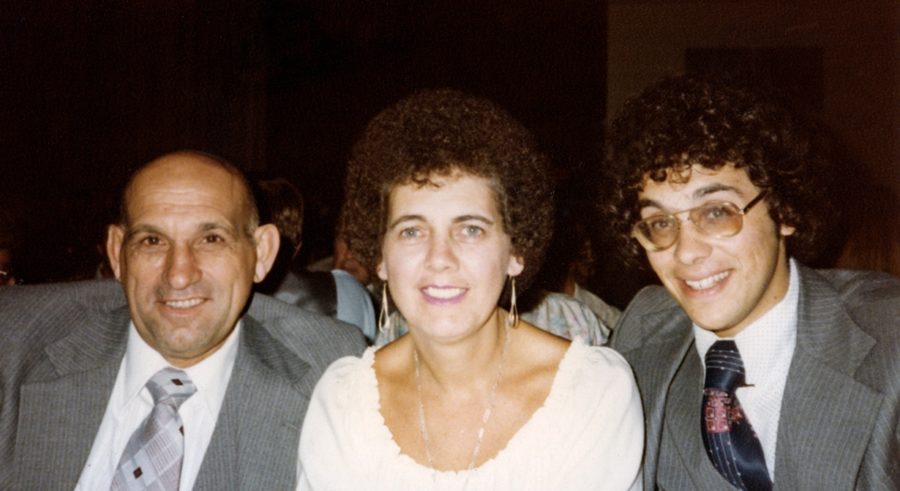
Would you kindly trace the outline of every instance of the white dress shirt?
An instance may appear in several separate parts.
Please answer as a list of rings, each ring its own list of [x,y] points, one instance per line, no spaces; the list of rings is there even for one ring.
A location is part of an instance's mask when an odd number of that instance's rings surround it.
[[[171,365],[142,339],[131,322],[129,329],[126,352],[121,363],[106,411],[96,436],[89,456],[75,489],[86,491],[109,489],[116,468],[127,443],[133,433],[152,410],[154,400],[144,385],[157,371]],[[204,360],[184,370],[195,384],[197,391],[182,404],[179,411],[184,426],[185,450],[179,489],[186,490],[192,489],[214,430],[237,354],[241,323],[239,322],[220,349]]]
[[[798,273],[795,262],[791,259],[789,286],[785,298],[733,338],[738,348],[745,367],[745,383],[751,386],[736,389],[736,395],[762,446],[769,475],[774,480],[774,474],[777,436],[783,394],[796,344],[799,291]],[[694,324],[695,344],[702,361],[713,343],[723,338]]]

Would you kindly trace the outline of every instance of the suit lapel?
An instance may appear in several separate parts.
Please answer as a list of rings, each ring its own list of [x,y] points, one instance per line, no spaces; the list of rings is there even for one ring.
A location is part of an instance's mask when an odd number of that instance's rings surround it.
[[[730,484],[720,476],[710,462],[701,438],[700,418],[702,402],[703,380],[703,372],[699,356],[692,342],[689,350],[685,355],[684,360],[674,379],[669,393],[661,446],[661,453],[665,455],[660,458],[659,482],[663,488],[668,483],[675,484],[672,488],[683,488],[684,484],[677,484],[683,478],[684,469],[690,480],[690,488],[715,490],[732,488]]]
[[[640,381],[646,426],[646,434],[644,468],[644,478],[645,488],[657,482],[658,478],[654,472],[658,469],[660,458],[660,443],[666,415],[666,401],[669,396],[673,378],[692,345],[693,339],[689,320],[679,308],[675,307],[649,313],[643,316],[640,323],[641,329],[647,331],[631,338],[642,341],[648,338],[650,341],[631,351],[624,347],[618,347],[636,372],[636,378]]]
[[[20,407],[29,409],[21,411],[17,437],[16,462],[21,476],[35,489],[46,489],[72,487],[80,476],[105,412],[125,348],[129,316],[127,308],[116,309],[109,315],[103,315],[95,306],[84,306],[91,314],[83,324],[71,326],[72,334],[49,346],[45,351],[47,358],[34,373],[39,374],[40,381],[22,384]]]
[[[194,489],[293,489],[295,484],[299,435],[310,391],[304,378],[309,366],[272,337],[267,330],[250,317],[245,317],[238,354],[212,439],[207,450]]]
[[[801,285],[799,306],[797,347],[788,376],[780,417],[776,455],[775,485],[781,489],[850,489],[854,487],[855,479],[883,397],[875,390],[853,378],[857,369],[874,344],[874,340],[857,326],[845,311],[841,300],[828,283],[811,270],[802,267],[800,274]]]

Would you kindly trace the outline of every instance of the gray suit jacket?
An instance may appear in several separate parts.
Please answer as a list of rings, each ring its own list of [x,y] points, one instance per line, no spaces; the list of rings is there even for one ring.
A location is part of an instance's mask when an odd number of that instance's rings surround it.
[[[779,422],[774,479],[775,490],[900,489],[900,443],[897,436],[900,417],[900,279],[883,274],[845,271],[819,271],[801,267],[797,344],[788,376]],[[646,424],[644,483],[646,489],[723,490],[731,487],[709,463],[700,435],[700,416],[703,385],[702,363],[694,345],[690,320],[662,286],[644,288],[626,309],[611,343],[631,363],[642,395]]]
[[[72,490],[81,474],[106,408],[125,349],[130,316],[119,284],[111,281],[93,281],[80,283],[0,288],[0,489]],[[313,387],[330,362],[343,355],[359,354],[366,345],[357,328],[302,310],[258,294],[246,313],[234,369],[218,419],[194,489],[293,489],[295,485],[299,433]]]

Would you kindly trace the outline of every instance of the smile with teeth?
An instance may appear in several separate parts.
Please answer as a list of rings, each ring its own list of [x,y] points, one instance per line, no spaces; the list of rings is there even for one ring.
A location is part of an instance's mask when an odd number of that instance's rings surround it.
[[[185,309],[193,307],[203,302],[203,299],[197,298],[192,299],[178,300],[166,301],[165,305],[171,308],[180,309]]]
[[[458,296],[465,292],[465,288],[443,287],[426,287],[421,290],[428,296],[439,299],[450,299]]]
[[[729,271],[725,271],[699,280],[684,280],[688,287],[694,290],[704,290],[710,288],[718,283],[724,279],[729,275]]]

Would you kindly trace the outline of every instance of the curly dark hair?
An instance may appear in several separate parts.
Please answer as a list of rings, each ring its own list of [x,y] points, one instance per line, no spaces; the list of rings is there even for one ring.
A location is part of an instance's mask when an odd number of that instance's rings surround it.
[[[768,191],[767,200],[772,218],[776,223],[792,226],[797,230],[786,241],[788,254],[803,262],[812,262],[816,258],[830,208],[826,199],[830,170],[825,140],[810,121],[804,121],[785,108],[774,91],[752,88],[734,78],[719,78],[709,75],[680,75],[664,79],[628,101],[610,127],[606,144],[605,171],[607,175],[606,201],[601,204],[601,213],[613,231],[624,259],[633,266],[647,267],[645,251],[630,235],[633,225],[639,218],[638,196],[646,176],[660,183],[668,179],[689,179],[691,167],[696,164],[714,171],[728,164],[745,169],[751,182],[757,187]]]
[[[381,256],[381,246],[388,219],[388,197],[393,187],[410,183],[426,186],[433,177],[448,176],[458,171],[491,180],[505,231],[510,236],[513,250],[524,258],[525,269],[516,281],[522,291],[527,288],[540,266],[552,232],[553,194],[548,159],[538,151],[532,135],[505,111],[492,102],[449,89],[420,90],[384,110],[369,123],[354,145],[348,165],[340,232],[347,240],[350,248],[369,270],[373,271]]]

